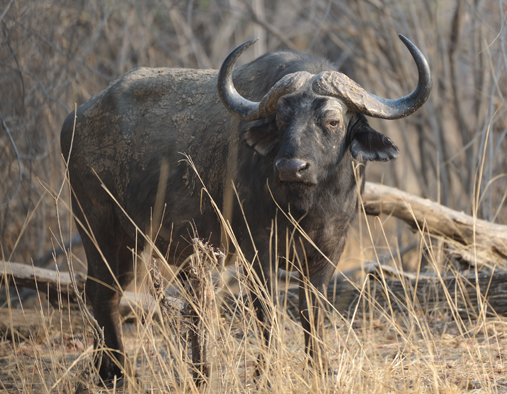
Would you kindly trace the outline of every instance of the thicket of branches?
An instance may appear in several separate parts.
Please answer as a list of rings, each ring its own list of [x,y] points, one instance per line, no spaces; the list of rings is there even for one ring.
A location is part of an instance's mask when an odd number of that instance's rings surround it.
[[[505,104],[507,55],[505,22],[507,11],[505,1],[461,0],[428,0],[413,2],[398,0],[311,0],[238,0],[156,1],[57,0],[49,1],[9,0],[0,8],[0,239],[4,259],[28,263],[52,248],[51,228],[56,228],[55,206],[43,186],[55,190],[59,188],[64,172],[59,146],[59,131],[65,116],[126,71],[138,66],[218,68],[229,51],[253,36],[261,37],[259,43],[242,57],[244,62],[273,49],[288,48],[326,56],[373,94],[392,98],[399,97],[411,91],[416,84],[416,70],[410,56],[396,35],[400,32],[416,43],[429,59],[434,79],[434,88],[428,103],[415,115],[399,121],[371,121],[374,127],[390,136],[401,148],[400,158],[394,163],[369,166],[368,177],[435,200],[491,221],[507,223],[507,213],[503,207],[507,187],[505,154],[507,127]]]

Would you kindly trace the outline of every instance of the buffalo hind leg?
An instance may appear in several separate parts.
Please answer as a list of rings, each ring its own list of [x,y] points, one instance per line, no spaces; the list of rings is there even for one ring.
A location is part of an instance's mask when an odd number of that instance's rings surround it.
[[[133,257],[128,248],[134,246],[132,240],[121,231],[115,232],[110,229],[111,233],[94,233],[99,244],[100,252],[84,231],[80,231],[88,262],[88,276],[86,284],[86,294],[92,305],[94,316],[98,324],[104,331],[104,340],[106,349],[102,352],[102,357],[96,357],[96,363],[100,363],[99,374],[102,380],[107,384],[111,383],[115,378],[120,379],[123,375],[122,370],[124,366],[125,358],[120,325],[119,303],[121,298],[122,290],[133,280]],[[97,348],[97,339],[94,346]]]

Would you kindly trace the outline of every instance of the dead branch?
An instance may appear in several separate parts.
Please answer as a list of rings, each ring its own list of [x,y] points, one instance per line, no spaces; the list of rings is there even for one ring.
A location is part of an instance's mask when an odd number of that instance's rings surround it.
[[[56,305],[58,302],[68,300],[73,304],[77,303],[76,295],[72,289],[69,273],[50,270],[19,263],[7,262],[5,263],[0,261],[0,283],[7,283],[11,286],[28,288],[44,292],[47,296],[50,302]],[[125,291],[120,302],[120,314],[126,318],[130,316],[137,318],[144,315],[145,311],[154,311],[155,316],[160,316],[160,310],[156,301],[153,297],[148,294],[140,294],[128,291]],[[83,292],[85,285],[86,279],[83,275],[76,274],[76,280],[78,291]],[[181,309],[182,302],[174,297],[166,296],[167,302],[171,304],[172,308]],[[7,282],[4,281],[6,277]]]
[[[327,297],[331,306],[346,317],[350,318],[356,309],[359,315],[370,309],[408,313],[419,311],[423,313],[451,313],[454,319],[476,319],[481,315],[492,316],[496,315],[507,316],[507,271],[503,270],[493,273],[479,273],[476,278],[474,273],[465,276],[458,274],[443,278],[424,276],[412,280],[402,277],[398,280],[386,280],[385,286],[377,272],[369,275],[370,279],[362,294],[359,287],[338,276],[328,288]],[[299,316],[297,306],[298,293],[297,289],[291,289],[282,297],[287,297],[287,313],[295,318]],[[476,290],[478,282],[479,292]],[[477,299],[480,293],[481,300]],[[365,303],[360,302],[364,299]]]
[[[375,272],[370,273],[370,281],[362,296],[366,299],[366,307],[404,312],[412,308],[429,313],[447,311],[459,315],[462,319],[469,318],[474,319],[482,313],[480,305],[487,305],[487,315],[497,314],[507,316],[507,270],[491,273],[479,273],[476,279],[474,272],[467,276],[458,274],[443,278],[436,276],[420,275],[414,280],[412,275],[406,276],[388,270],[384,273],[397,276],[400,280],[387,280],[384,286],[378,275],[379,270],[385,270],[385,266],[377,265],[372,268]],[[70,289],[68,274],[64,273],[58,275],[53,271],[38,268],[33,272],[33,267],[14,263],[0,265],[0,280],[3,280],[3,272],[7,272],[8,282],[34,289],[36,279],[40,289],[50,289],[48,294],[54,294],[60,289]],[[327,295],[330,304],[343,315],[351,316],[361,299],[360,289],[338,274],[328,288]],[[156,300],[148,294],[137,294],[130,292],[125,292],[121,302],[120,311],[123,317],[132,316],[139,318],[145,311],[154,311],[157,316],[161,316]],[[287,297],[287,307],[289,315],[298,318],[298,289],[289,289],[283,297]],[[184,306],[182,300],[171,297],[166,297],[173,309],[181,310]],[[230,296],[226,296],[226,303],[235,302]],[[79,277],[80,286],[84,284],[83,277]],[[63,290],[62,299],[68,297],[63,295],[67,290]],[[73,301],[73,296],[68,294],[69,299]],[[57,302],[58,297],[52,297]],[[478,293],[482,299],[478,300]],[[479,283],[479,292],[476,290]]]
[[[4,275],[6,276],[8,285],[16,285],[19,289],[23,287],[41,291],[46,293],[51,302],[58,302],[60,294],[62,300],[70,299],[71,302],[76,302],[75,295],[72,289],[70,277],[68,273],[60,272],[24,264],[9,262],[5,262],[0,261],[0,281],[4,284]],[[81,291],[84,289],[85,277],[76,274],[76,281]]]
[[[363,198],[364,207],[367,214],[376,216],[382,214],[395,216],[405,222],[416,232],[421,231],[432,236],[445,238],[453,242],[453,253],[474,264],[483,261],[493,263],[507,260],[507,226],[493,223],[473,217],[462,212],[458,212],[430,200],[415,196],[392,187],[366,182]]]

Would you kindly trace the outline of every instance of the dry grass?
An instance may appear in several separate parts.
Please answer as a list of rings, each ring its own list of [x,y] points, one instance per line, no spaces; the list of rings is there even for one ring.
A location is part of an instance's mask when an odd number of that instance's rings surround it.
[[[202,332],[207,334],[208,361],[211,372],[208,385],[200,389],[194,387],[185,339],[189,324],[177,314],[170,314],[170,319],[161,321],[152,310],[136,317],[135,322],[124,322],[123,329],[128,357],[128,384],[118,392],[208,392],[347,393],[458,393],[466,392],[495,393],[507,392],[507,319],[499,317],[486,319],[482,316],[471,323],[453,319],[453,312],[426,312],[424,302],[418,307],[409,307],[408,311],[392,313],[389,308],[379,310],[370,305],[367,291],[354,319],[344,319],[336,310],[326,314],[324,344],[334,375],[319,375],[305,364],[302,326],[290,318],[282,306],[272,315],[274,340],[273,348],[268,350],[263,345],[255,315],[247,299],[227,304],[219,310],[215,290],[217,284],[204,274],[204,296],[197,302],[202,318]],[[16,340],[4,335],[0,344],[1,388],[7,392],[37,393],[104,392],[97,384],[97,375],[88,376],[83,371],[92,370],[93,335],[80,310],[48,306],[42,298],[38,307],[24,310],[3,308],[0,313],[3,324],[14,327],[25,327]],[[257,353],[263,353],[269,368],[257,387],[252,376]],[[235,292],[249,293],[242,276]],[[221,293],[230,291],[225,287]]]

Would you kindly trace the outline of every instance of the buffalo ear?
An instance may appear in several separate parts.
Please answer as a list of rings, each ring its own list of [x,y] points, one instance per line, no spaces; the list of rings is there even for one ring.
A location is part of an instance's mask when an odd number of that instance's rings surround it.
[[[279,141],[277,133],[274,127],[273,122],[269,122],[258,126],[254,126],[250,128],[244,132],[244,138],[246,143],[262,156],[267,156]]]
[[[367,124],[362,124],[360,129],[356,131],[350,144],[350,151],[353,157],[356,159],[368,161],[386,161],[396,159],[399,154],[399,150],[395,144],[386,136],[374,130]]]

